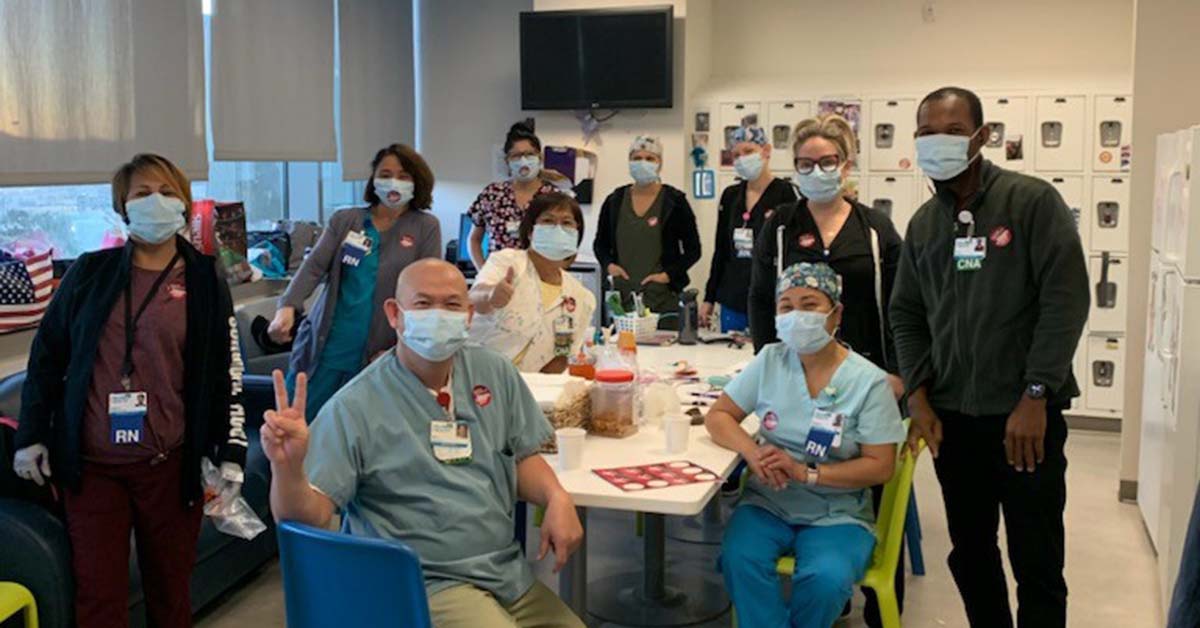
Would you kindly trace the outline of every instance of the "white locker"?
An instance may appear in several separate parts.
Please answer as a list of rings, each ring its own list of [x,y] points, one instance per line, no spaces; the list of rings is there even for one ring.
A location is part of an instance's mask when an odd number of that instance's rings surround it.
[[[869,195],[860,194],[860,199],[867,205],[880,210],[889,215],[899,234],[903,237],[906,232],[907,225],[919,205],[915,197],[915,190],[912,175],[897,175],[874,174],[867,177]]]
[[[915,153],[914,142],[916,101],[912,99],[882,99],[870,101],[870,126],[866,139],[869,144],[869,167],[871,171],[892,172],[911,172],[915,167]]]
[[[1033,139],[1029,134],[1029,102],[1027,97],[992,96],[982,98],[985,120],[989,135],[983,149],[984,158],[1008,170],[1025,171],[1026,157],[1033,146]]]
[[[1036,168],[1040,171],[1057,171],[1078,172],[1083,170],[1084,142],[1085,100],[1084,96],[1042,96],[1037,98],[1036,137]]]
[[[1131,179],[1127,176],[1110,176],[1094,177],[1093,182],[1088,225],[1090,249],[1094,251],[1107,251],[1115,253],[1127,253],[1129,244],[1129,212]]]
[[[1088,226],[1091,220],[1089,207],[1086,201],[1083,177],[1079,175],[1041,175],[1056,188],[1071,211],[1075,218],[1085,253],[1090,250],[1090,232]]]
[[[935,189],[931,180],[918,170],[918,175],[916,178],[916,186],[917,208],[934,197]]]
[[[804,119],[811,117],[812,103],[806,100],[768,102],[766,118],[762,123],[768,141],[772,147],[772,153],[770,162],[772,170],[778,172],[791,172],[793,168],[793,162],[791,148],[791,138],[792,132],[797,124]]]
[[[722,102],[719,107],[718,124],[719,124],[717,137],[710,140],[710,147],[714,142],[718,147],[720,152],[718,154],[720,168],[724,170],[733,170],[732,157],[728,153],[730,134],[746,122],[748,117],[753,116],[753,123],[761,127],[764,122],[761,118],[761,103],[752,101]]]
[[[1092,160],[1092,170],[1098,172],[1129,172],[1131,163],[1132,119],[1132,97],[1119,95],[1117,96],[1096,96],[1093,121]]]
[[[1125,339],[1118,336],[1092,335],[1087,338],[1088,348],[1088,360],[1086,376],[1087,403],[1089,410],[1114,413],[1119,416],[1123,412],[1124,385]]]
[[[1126,306],[1129,288],[1128,277],[1128,262],[1126,258],[1104,254],[1091,257],[1089,261],[1089,276],[1092,295],[1088,326],[1089,330],[1096,333],[1123,334],[1126,327]]]

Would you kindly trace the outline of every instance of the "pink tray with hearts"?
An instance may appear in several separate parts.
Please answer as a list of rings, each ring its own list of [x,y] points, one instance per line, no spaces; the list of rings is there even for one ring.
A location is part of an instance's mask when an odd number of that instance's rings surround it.
[[[719,480],[720,476],[689,461],[672,461],[668,462],[629,467],[623,467],[603,469],[594,469],[593,472],[614,486],[628,492],[671,487]]]

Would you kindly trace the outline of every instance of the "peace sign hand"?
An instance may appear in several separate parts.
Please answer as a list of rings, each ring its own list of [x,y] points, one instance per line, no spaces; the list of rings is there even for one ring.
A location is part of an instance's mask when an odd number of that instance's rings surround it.
[[[260,431],[260,438],[264,452],[274,467],[291,471],[302,471],[304,458],[307,451],[309,432],[305,417],[307,378],[304,373],[297,374],[294,399],[289,403],[283,373],[276,369],[273,374],[276,409],[264,412],[264,425]]]

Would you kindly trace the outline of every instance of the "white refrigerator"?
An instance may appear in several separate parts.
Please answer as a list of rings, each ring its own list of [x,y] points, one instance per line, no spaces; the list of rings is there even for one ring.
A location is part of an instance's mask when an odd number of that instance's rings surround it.
[[[1157,553],[1165,607],[1177,576],[1188,522],[1200,474],[1200,286],[1200,126],[1159,136],[1157,144],[1154,210],[1143,396],[1142,429],[1139,466],[1138,503]]]

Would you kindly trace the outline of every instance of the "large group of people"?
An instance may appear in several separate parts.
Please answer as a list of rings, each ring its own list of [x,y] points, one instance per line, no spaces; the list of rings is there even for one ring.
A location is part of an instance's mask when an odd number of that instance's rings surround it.
[[[953,545],[949,563],[973,627],[1013,625],[996,533],[1003,511],[1017,589],[1019,626],[1065,626],[1067,589],[1063,576],[1066,429],[1061,411],[1078,392],[1070,362],[1090,305],[1084,257],[1070,212],[1050,185],[986,162],[980,152],[987,137],[980,100],[967,90],[943,87],[923,99],[917,113],[917,158],[938,193],[916,213],[903,240],[888,216],[846,194],[858,144],[850,124],[834,114],[802,120],[792,132],[793,182],[771,175],[772,149],[761,129],[748,125],[732,134],[738,182],[722,192],[701,320],[726,332],[749,331],[758,355],[726,387],[705,418],[712,441],[741,455],[750,474],[724,538],[719,565],[741,626],[831,626],[871,561],[877,504],[904,448],[914,455],[923,439],[934,457]],[[537,451],[554,433],[522,379],[521,372],[562,372],[587,339],[598,299],[568,272],[584,240],[584,211],[541,160],[542,144],[529,125],[518,123],[503,142],[509,179],[487,185],[467,211],[474,225],[466,246],[478,271],[471,288],[457,266],[441,260],[442,238],[432,207],[434,171],[412,147],[393,143],[376,153],[361,207],[336,211],[280,299],[268,333],[293,347],[288,373],[275,372],[276,408],[266,413],[258,435],[271,467],[270,505],[274,517],[327,527],[337,513],[345,533],[402,540],[421,556],[431,613],[438,627],[584,625],[533,573],[514,536],[514,505],[519,499],[545,508],[537,554],[563,566],[583,538],[574,503]],[[76,619],[81,627],[126,625],[127,562],[133,530],[152,624],[190,626],[189,584],[201,519],[199,471],[203,457],[220,469],[222,495],[237,495],[248,445],[234,307],[218,264],[178,234],[191,216],[190,183],[162,156],[142,154],[120,168],[113,178],[113,207],[129,226],[126,246],[84,255],[70,267],[49,307],[30,354],[13,468],[21,478],[63,486],[76,583]],[[614,189],[600,206],[593,248],[602,272],[629,307],[636,292],[654,313],[674,312],[701,253],[696,217],[685,193],[660,181],[664,150],[657,137],[638,136],[627,151],[631,184]],[[774,595],[776,559],[796,557],[791,600]],[[868,598],[867,624],[880,625],[878,607]],[[750,413],[761,419],[756,434],[741,427]]]

